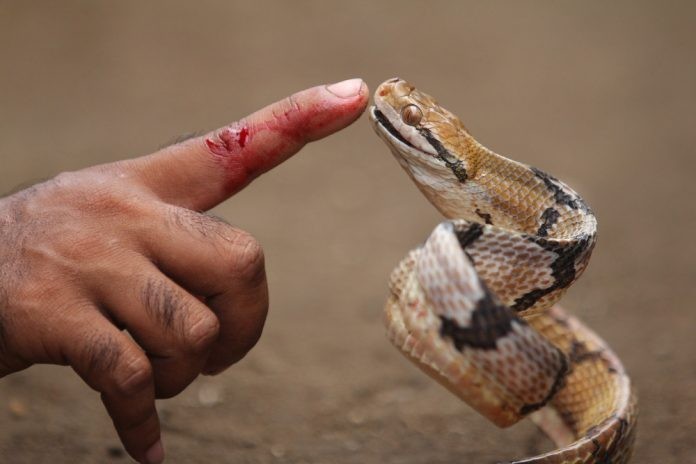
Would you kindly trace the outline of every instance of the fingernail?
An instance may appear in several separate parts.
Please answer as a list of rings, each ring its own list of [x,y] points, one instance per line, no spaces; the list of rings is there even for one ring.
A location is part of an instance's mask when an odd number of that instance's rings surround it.
[[[359,93],[363,83],[362,79],[358,78],[353,78],[355,79],[351,79],[329,85],[326,87],[328,91],[337,96],[341,98],[349,98],[355,96]]]
[[[161,464],[164,460],[164,451],[161,440],[158,440],[155,444],[150,447],[145,454],[145,459],[147,464]]]

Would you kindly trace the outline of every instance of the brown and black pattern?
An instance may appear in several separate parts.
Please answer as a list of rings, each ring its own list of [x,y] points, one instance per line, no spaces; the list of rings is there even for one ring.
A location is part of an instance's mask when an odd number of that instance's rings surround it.
[[[535,289],[517,298],[512,306],[515,311],[523,311],[531,307],[543,297],[556,291],[567,288],[578,278],[577,268],[591,252],[594,245],[594,236],[587,235],[572,241],[565,241],[561,242],[540,237],[529,236],[528,239],[556,256],[550,267],[555,280],[551,286]]]
[[[512,331],[512,324],[515,319],[514,314],[505,306],[494,300],[490,292],[486,291],[485,296],[479,300],[471,315],[471,321],[468,326],[462,327],[456,321],[445,316],[440,316],[442,323],[440,330],[441,336],[451,339],[455,347],[460,351],[467,347],[486,350],[497,350],[497,341],[506,336]],[[517,323],[523,323],[520,319]]]
[[[636,428],[637,407],[630,381],[618,357],[593,331],[554,304],[585,269],[596,240],[596,218],[580,196],[558,179],[544,172],[497,155],[474,140],[459,119],[406,81],[396,78],[379,85],[371,118],[377,131],[424,194],[452,223],[436,229],[423,247],[413,251],[393,272],[391,282],[392,295],[385,308],[390,339],[416,364],[493,422],[504,427],[535,411],[530,417],[559,445],[553,452],[513,462],[547,464],[624,464],[630,459]],[[405,106],[414,106],[417,117],[413,120],[399,119]]]

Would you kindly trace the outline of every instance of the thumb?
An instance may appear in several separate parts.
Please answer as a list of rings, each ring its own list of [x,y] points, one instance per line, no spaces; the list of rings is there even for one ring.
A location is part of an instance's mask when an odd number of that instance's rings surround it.
[[[139,179],[163,201],[196,210],[207,210],[239,191],[256,177],[274,167],[300,150],[306,143],[323,138],[347,126],[356,120],[365,108],[368,98],[368,88],[361,79],[352,79],[334,84],[319,86],[302,91],[264,108],[241,120],[202,136],[163,149],[153,154],[132,160],[127,165]]]

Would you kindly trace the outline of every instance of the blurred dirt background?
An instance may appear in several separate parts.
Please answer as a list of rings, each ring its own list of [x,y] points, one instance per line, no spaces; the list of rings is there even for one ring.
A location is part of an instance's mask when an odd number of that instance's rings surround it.
[[[694,208],[696,65],[695,3],[685,2],[311,2],[205,1],[38,2],[0,1],[0,191],[64,171],[148,153],[185,133],[217,127],[305,87],[360,76],[372,87],[397,74],[433,94],[463,118],[470,130],[487,146],[553,173],[580,190],[599,216],[600,238],[589,270],[565,298],[565,304],[609,341],[625,362],[640,393],[641,418],[635,463],[696,463],[696,346]],[[271,311],[263,338],[252,354],[222,376],[200,379],[179,397],[159,403],[169,463],[332,463],[377,462],[405,463],[492,462],[549,449],[550,443],[528,422],[504,431],[496,429],[405,361],[384,338],[381,317],[389,271],[408,250],[424,239],[440,218],[415,189],[363,118],[347,130],[305,148],[303,152],[219,207],[216,212],[256,235],[265,247],[271,292]],[[128,462],[97,395],[65,367],[39,366],[0,380],[0,461],[11,463]]]

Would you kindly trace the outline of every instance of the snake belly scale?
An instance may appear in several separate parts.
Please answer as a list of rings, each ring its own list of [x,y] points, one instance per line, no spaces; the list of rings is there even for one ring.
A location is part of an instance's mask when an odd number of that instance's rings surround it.
[[[409,83],[396,77],[379,85],[369,115],[374,128],[421,191],[448,220],[438,225],[421,247],[411,251],[393,271],[385,314],[388,337],[407,358],[496,425],[506,427],[528,416],[556,443],[557,449],[538,456],[518,460],[514,463],[625,463],[630,459],[636,430],[637,400],[622,363],[601,338],[555,303],[585,269],[596,240],[596,218],[579,194],[562,182],[540,170],[501,156],[479,144],[456,116]]]

